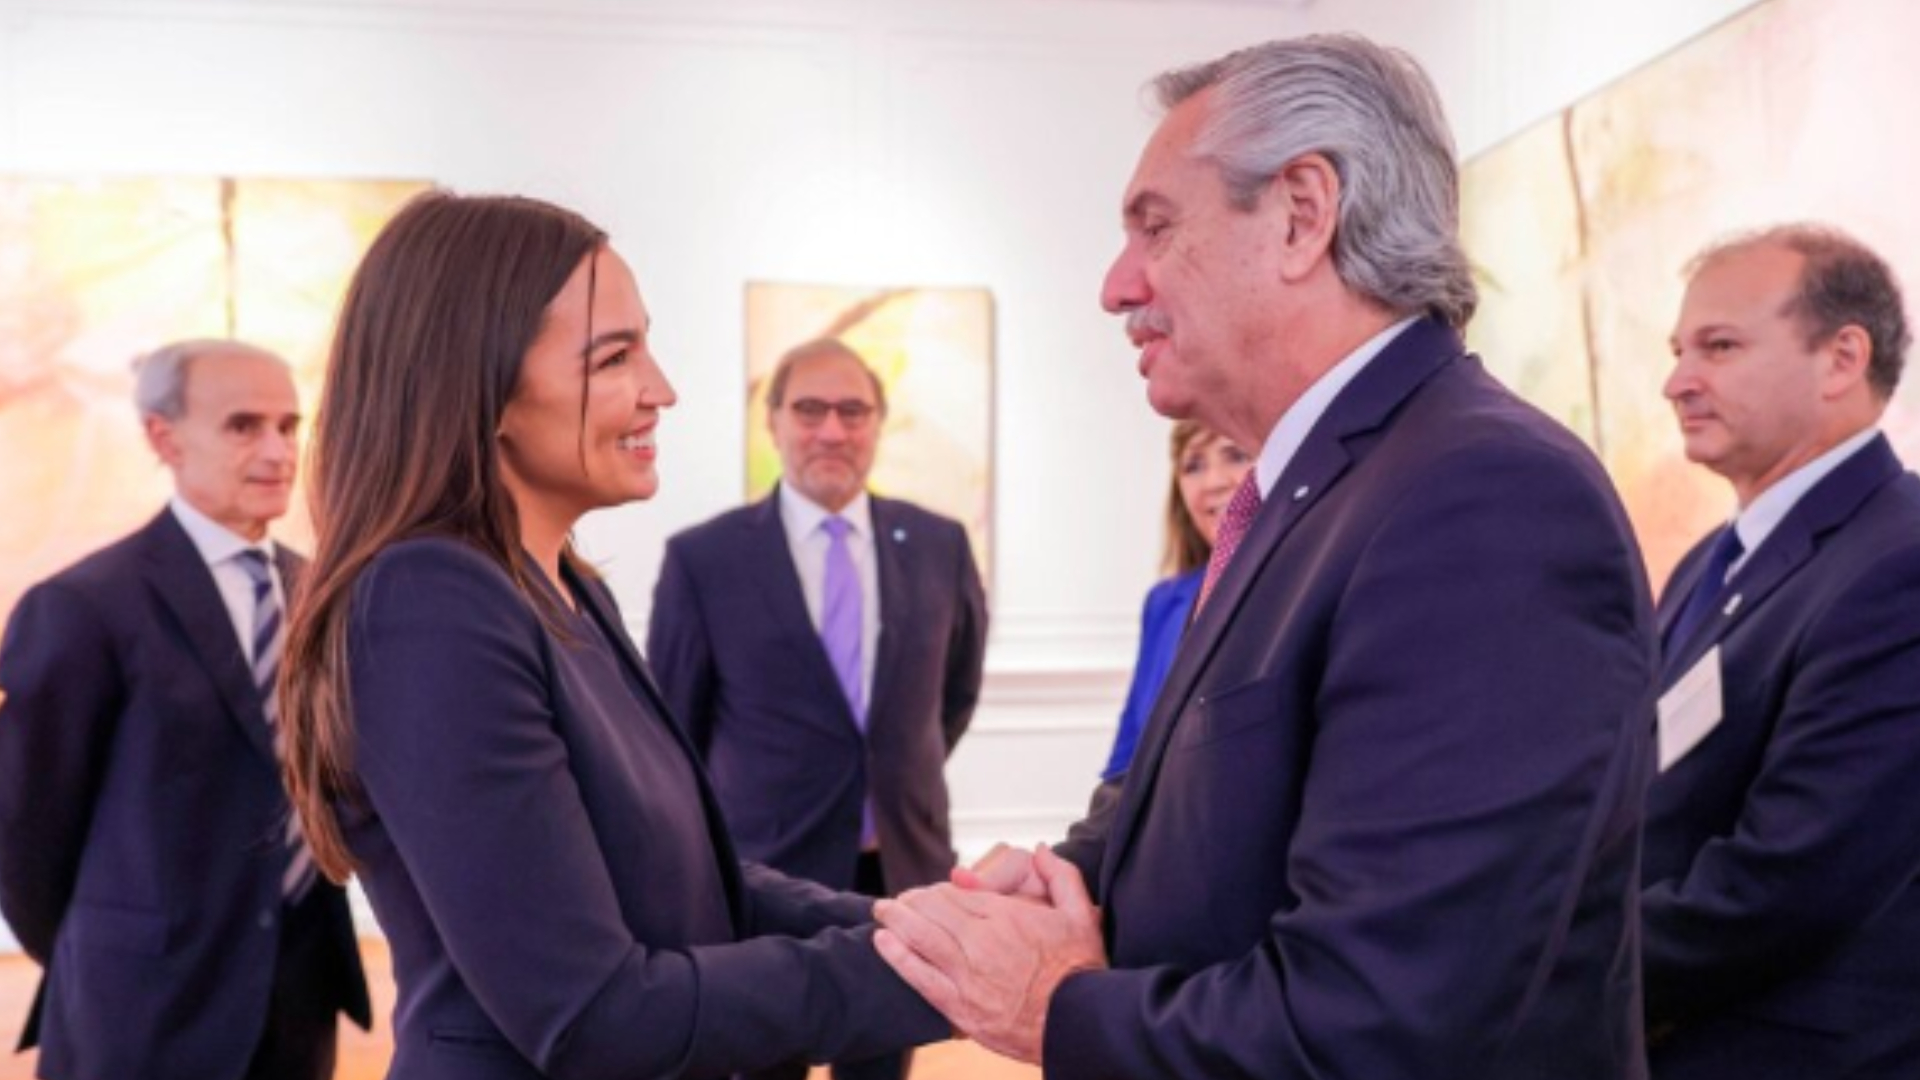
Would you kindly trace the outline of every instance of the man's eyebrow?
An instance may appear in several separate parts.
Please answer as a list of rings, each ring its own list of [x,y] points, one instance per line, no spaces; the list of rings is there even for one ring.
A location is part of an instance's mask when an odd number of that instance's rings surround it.
[[[1125,218],[1130,221],[1137,221],[1148,214],[1157,211],[1165,211],[1173,205],[1163,195],[1151,190],[1143,190],[1134,195],[1128,202],[1124,211]]]
[[[224,423],[228,425],[247,423],[283,423],[289,420],[299,421],[305,418],[297,411],[274,414],[245,410],[237,410],[226,414]]]

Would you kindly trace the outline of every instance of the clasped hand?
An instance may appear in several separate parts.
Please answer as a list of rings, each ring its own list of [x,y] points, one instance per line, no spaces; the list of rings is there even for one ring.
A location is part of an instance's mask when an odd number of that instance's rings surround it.
[[[1075,972],[1107,967],[1098,909],[1093,905],[1077,868],[1041,845],[1032,855],[999,846],[973,868],[954,871],[954,883],[912,890],[874,906],[880,926],[874,943],[883,958],[959,1030],[995,1052],[1029,1063],[1039,1063],[1049,1001],[1062,981]]]

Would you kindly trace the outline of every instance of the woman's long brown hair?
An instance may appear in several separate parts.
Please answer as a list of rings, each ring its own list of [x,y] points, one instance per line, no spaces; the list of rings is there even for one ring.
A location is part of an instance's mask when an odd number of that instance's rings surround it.
[[[469,544],[502,566],[540,611],[554,604],[527,577],[515,505],[500,475],[495,433],[547,308],[576,268],[605,242],[604,232],[571,211],[526,198],[464,197],[435,191],[409,202],[382,230],[354,275],[338,321],[306,463],[316,551],[294,599],[280,683],[284,781],[320,870],[340,883],[356,868],[337,815],[341,803],[363,799],[355,768],[347,634],[353,586],[359,574],[380,551],[399,540],[426,535],[450,537]]]

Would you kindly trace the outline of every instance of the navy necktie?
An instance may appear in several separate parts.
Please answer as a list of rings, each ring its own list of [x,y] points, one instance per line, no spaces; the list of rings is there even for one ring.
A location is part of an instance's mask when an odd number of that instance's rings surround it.
[[[1728,571],[1744,552],[1737,530],[1730,524],[1724,527],[1709,551],[1702,572],[1679,614],[1670,625],[1665,644],[1670,648],[1683,646],[1691,634],[1714,610],[1724,592]]]
[[[277,674],[285,637],[285,626],[281,606],[275,593],[267,555],[258,549],[245,549],[235,559],[250,577],[254,593],[254,622],[252,638],[252,673],[261,698],[265,720],[274,731],[274,743],[277,751],[281,749],[281,734],[278,724]],[[289,852],[288,863],[282,878],[282,896],[291,905],[301,899],[318,876],[311,852],[300,829],[298,816],[290,813],[282,839]]]

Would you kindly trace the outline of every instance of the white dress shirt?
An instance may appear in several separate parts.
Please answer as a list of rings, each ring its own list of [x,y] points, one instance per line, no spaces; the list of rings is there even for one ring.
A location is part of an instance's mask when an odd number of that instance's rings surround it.
[[[823,617],[825,565],[831,539],[822,526],[831,514],[784,482],[779,487],[779,512],[813,627],[818,631]],[[847,545],[859,580],[862,597],[861,674],[863,700],[871,706],[875,659],[881,626],[878,576],[870,499],[864,490],[838,514],[850,524]]]
[[[170,508],[212,574],[249,667],[253,663],[254,597],[253,578],[238,559],[243,551],[258,550],[267,557],[273,592],[282,612],[286,612],[286,597],[275,557],[275,544],[269,537],[256,544],[247,540],[207,516],[176,494],[170,502]]]
[[[1273,488],[1314,427],[1337,396],[1387,345],[1420,317],[1410,316],[1376,334],[1316,380],[1282,416],[1270,433],[1255,463],[1255,476],[1264,502],[1271,496]]]
[[[1862,449],[1880,433],[1877,427],[1869,426],[1777,481],[1736,514],[1732,524],[1742,544],[1743,554],[1728,568],[1727,581],[1731,579],[1806,494],[1837,467]]]

